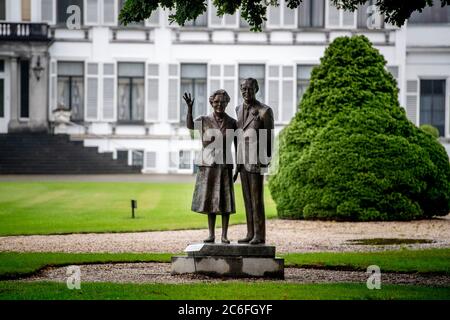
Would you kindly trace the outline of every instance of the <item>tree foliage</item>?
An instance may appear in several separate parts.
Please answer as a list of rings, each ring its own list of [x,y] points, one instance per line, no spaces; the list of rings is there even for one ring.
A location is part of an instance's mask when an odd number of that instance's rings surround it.
[[[433,136],[416,127],[406,118],[405,111],[398,103],[398,91],[395,80],[385,68],[386,61],[364,36],[338,38],[327,48],[320,64],[313,69],[310,84],[301,101],[299,111],[281,134],[278,158],[278,172],[269,179],[269,187],[280,217],[289,218],[349,220],[359,221],[378,220],[409,220],[448,214],[450,206],[450,165],[446,151]]]
[[[173,10],[174,13],[169,16],[170,23],[175,22],[182,26],[188,21],[193,20],[203,13],[207,11],[207,0],[127,0],[119,16],[120,21],[125,25],[129,23],[142,21],[150,17],[153,11],[160,7],[166,9]],[[226,14],[233,14],[238,10],[240,10],[241,17],[249,23],[252,31],[260,31],[263,24],[266,19],[268,6],[279,6],[279,0],[213,0],[213,4],[216,8],[219,16]],[[423,8],[433,5],[433,0],[375,0],[381,14],[385,16],[385,21],[401,27],[414,11],[422,12]],[[364,4],[368,0],[331,0],[336,7],[352,11],[356,10],[359,5]],[[286,0],[287,8],[296,9],[300,5],[301,0]],[[450,0],[440,0],[442,6],[450,4]]]

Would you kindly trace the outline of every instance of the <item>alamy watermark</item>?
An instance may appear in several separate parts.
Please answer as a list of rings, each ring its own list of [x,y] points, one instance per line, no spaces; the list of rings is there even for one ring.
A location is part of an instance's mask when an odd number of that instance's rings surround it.
[[[382,21],[382,16],[380,12],[378,7],[375,5],[371,5],[366,8],[367,17],[366,24],[368,29],[381,29],[382,27],[383,19]]]
[[[66,271],[66,275],[68,276],[66,283],[68,289],[71,290],[77,289],[77,290],[81,289],[81,270],[79,266],[68,266]]]
[[[377,289],[381,289],[381,271],[379,266],[375,265],[370,265],[367,269],[366,273],[370,274],[369,278],[367,280],[366,284],[368,289],[370,290]]]
[[[275,174],[274,169],[278,166],[273,166],[272,157],[277,152],[274,137],[274,130],[249,128],[245,130],[241,129],[226,129],[224,133],[218,129],[209,129],[202,131],[201,122],[194,122],[195,130],[193,136],[201,142],[200,151],[197,152],[194,158],[193,163],[198,166],[229,165],[241,165],[250,171],[258,171],[262,174]],[[180,157],[177,153],[172,153],[170,160],[171,163],[177,163],[181,167],[189,167],[192,161],[189,157]]]
[[[68,5],[66,12],[69,16],[66,20],[66,27],[70,30],[80,30],[81,28],[81,16],[82,12],[80,7],[77,5],[70,5],[69,7]]]

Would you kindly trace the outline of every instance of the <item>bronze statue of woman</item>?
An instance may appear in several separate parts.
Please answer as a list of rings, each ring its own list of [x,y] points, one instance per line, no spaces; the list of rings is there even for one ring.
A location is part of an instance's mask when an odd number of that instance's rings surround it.
[[[230,214],[236,213],[233,182],[233,162],[228,160],[231,158],[231,144],[226,142],[228,133],[233,133],[237,126],[236,120],[230,117],[225,111],[226,107],[230,101],[230,97],[225,90],[217,90],[210,96],[209,101],[213,109],[211,114],[201,116],[193,120],[192,110],[195,99],[191,99],[191,94],[185,93],[183,97],[186,102],[188,108],[187,117],[187,128],[191,130],[199,129],[202,141],[202,158],[216,159],[212,161],[203,161],[198,165],[199,169],[197,175],[191,210],[208,215],[209,237],[203,241],[206,243],[215,243],[215,224],[217,215],[222,215],[222,233],[221,242],[225,244],[230,244],[227,235]],[[210,137],[218,132],[222,137],[222,150],[211,149],[207,147],[216,140]],[[217,154],[221,157],[221,161],[217,161]],[[211,157],[211,150],[214,154]]]

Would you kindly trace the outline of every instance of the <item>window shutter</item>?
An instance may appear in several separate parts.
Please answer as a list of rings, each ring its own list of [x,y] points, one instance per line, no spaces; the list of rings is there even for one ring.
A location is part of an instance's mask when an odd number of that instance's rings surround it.
[[[268,68],[268,105],[273,109],[274,115],[274,121],[279,122],[280,115],[279,114],[279,108],[280,104],[279,97],[280,96],[279,92],[279,88],[280,80],[279,82],[280,72],[280,66],[276,65],[269,65]]]
[[[237,96],[239,93],[235,91],[237,87],[236,80],[236,65],[224,65],[223,68],[223,86],[222,84],[223,89],[227,91],[231,99],[226,109],[227,114],[236,119],[236,113],[235,109],[237,102]]]
[[[179,122],[179,68],[178,64],[169,64],[169,77],[168,100],[168,122]]]
[[[103,120],[108,121],[115,121],[115,87],[116,89],[115,80],[115,65],[112,63],[104,63],[103,66],[103,110],[102,117],[103,115]]]
[[[159,64],[147,64],[147,91],[146,120],[147,122],[158,121],[159,115]]]
[[[209,68],[208,85],[209,86],[208,91],[209,95],[208,96],[217,90],[221,89],[221,65],[209,65]]]
[[[272,109],[274,114],[274,118],[275,122],[278,122],[279,116],[278,105],[279,107],[279,80],[270,80],[269,78],[268,83],[268,104]]]
[[[285,122],[289,122],[293,115],[294,103],[294,96],[293,98],[294,91],[293,87],[294,85],[294,81],[292,80],[283,80],[283,96],[282,94],[283,100],[282,121]]]
[[[407,80],[406,87],[406,114],[409,120],[416,125],[418,124],[417,114],[418,106],[417,107],[418,99],[418,80]]]
[[[274,120],[276,123],[280,122],[280,109],[281,105],[280,98],[280,65],[269,65],[268,68],[268,105],[272,108],[274,115]]]
[[[55,9],[54,4],[54,0],[41,0],[41,20],[42,22],[46,22],[50,24],[54,24],[55,16],[54,18]]]
[[[146,157],[145,162],[145,167],[149,169],[155,169],[156,167],[156,152],[152,151],[148,151],[150,152],[146,152],[145,157]]]
[[[103,0],[103,24],[108,25],[115,25],[117,24],[116,19],[116,7],[117,7],[115,3],[116,0]]]
[[[85,24],[88,25],[95,25],[99,23],[99,17],[98,19],[99,13],[99,0],[85,0]]]
[[[52,111],[57,108],[57,61],[52,59],[50,62],[50,75],[49,96],[49,114],[53,117]]]
[[[86,114],[85,116],[86,120],[97,120],[98,114],[98,97],[99,97],[98,93],[99,89],[98,82],[98,63],[87,63],[87,69],[86,94]]]
[[[282,122],[289,122],[292,117],[295,106],[294,89],[294,66],[282,66],[282,75],[283,79],[282,84],[282,109],[281,113],[282,118]]]
[[[179,153],[174,151],[170,152],[169,153],[169,169],[173,170],[177,170],[178,168],[179,157]]]

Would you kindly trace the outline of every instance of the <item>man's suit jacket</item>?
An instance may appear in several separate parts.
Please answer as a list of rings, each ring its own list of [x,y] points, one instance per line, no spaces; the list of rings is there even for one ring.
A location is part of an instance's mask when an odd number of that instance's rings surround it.
[[[246,120],[244,124],[244,106],[240,105],[236,107],[238,132],[240,131],[238,137],[237,164],[245,167],[246,171],[254,173],[261,173],[269,165],[272,154],[272,136],[274,133],[274,121],[272,108],[256,100],[250,109]],[[261,139],[263,132],[259,129],[265,129],[266,137]],[[264,155],[269,158],[264,160],[259,155]]]

